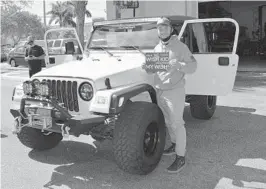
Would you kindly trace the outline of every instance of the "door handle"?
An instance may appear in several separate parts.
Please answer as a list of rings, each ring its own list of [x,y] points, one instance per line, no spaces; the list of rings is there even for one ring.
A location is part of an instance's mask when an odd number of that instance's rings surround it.
[[[230,60],[229,62],[229,57],[219,57],[218,62],[219,65],[222,66],[229,66]]]

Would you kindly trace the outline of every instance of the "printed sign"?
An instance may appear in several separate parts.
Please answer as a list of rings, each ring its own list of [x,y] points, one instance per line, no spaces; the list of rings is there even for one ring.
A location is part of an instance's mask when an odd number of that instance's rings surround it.
[[[154,73],[160,71],[166,71],[169,66],[169,52],[162,52],[158,53],[145,53],[146,59],[145,69],[149,72]]]

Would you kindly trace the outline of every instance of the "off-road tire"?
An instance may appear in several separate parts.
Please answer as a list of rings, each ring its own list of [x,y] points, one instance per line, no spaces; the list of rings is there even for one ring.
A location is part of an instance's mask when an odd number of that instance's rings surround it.
[[[153,171],[157,166],[161,158],[164,149],[166,133],[165,122],[163,114],[160,108],[155,104],[147,102],[129,102],[125,108],[118,119],[114,130],[113,149],[115,160],[118,166],[123,170],[129,173],[134,174],[144,175],[149,173]],[[157,134],[158,138],[150,141],[157,141],[157,143],[155,142],[153,153],[149,157],[144,151],[144,139],[147,128],[152,129],[157,127]]]
[[[17,136],[21,143],[26,146],[33,149],[41,151],[43,150],[47,150],[53,148],[58,145],[58,144],[63,138],[61,134],[57,133],[52,133],[48,135],[44,135],[41,131],[41,130],[29,127],[23,127],[20,133],[17,134]]]
[[[190,100],[190,110],[191,114],[194,118],[199,119],[207,120],[211,118],[213,116],[216,109],[217,96],[205,96],[197,95],[199,96],[194,95],[196,96],[192,96]],[[211,100],[212,102],[209,101]]]

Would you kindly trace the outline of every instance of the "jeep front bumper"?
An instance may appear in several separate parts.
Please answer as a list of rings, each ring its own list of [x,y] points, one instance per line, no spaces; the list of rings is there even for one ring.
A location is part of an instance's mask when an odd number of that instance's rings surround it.
[[[79,115],[73,116],[65,109],[56,102],[52,100],[42,99],[37,99],[28,97],[22,99],[19,106],[11,106],[10,112],[15,119],[15,129],[17,134],[20,131],[22,127],[26,126],[38,129],[45,131],[53,132],[65,134],[65,133],[70,134],[77,136],[84,133],[89,133],[92,128],[98,125],[104,124],[107,117],[100,115],[91,114],[89,113],[85,116]],[[31,105],[28,104],[31,103]]]

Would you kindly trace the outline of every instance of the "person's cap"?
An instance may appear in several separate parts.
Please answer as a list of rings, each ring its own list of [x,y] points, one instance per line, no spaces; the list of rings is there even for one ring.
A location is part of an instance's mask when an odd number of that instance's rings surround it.
[[[160,18],[157,22],[157,26],[162,25],[167,25],[171,26],[171,22],[168,18],[164,17]]]
[[[27,39],[27,43],[34,42],[34,38],[31,36],[30,35]]]

